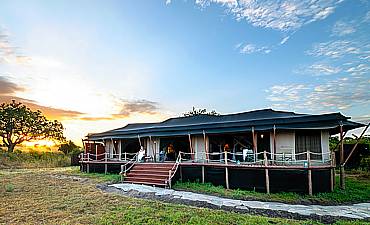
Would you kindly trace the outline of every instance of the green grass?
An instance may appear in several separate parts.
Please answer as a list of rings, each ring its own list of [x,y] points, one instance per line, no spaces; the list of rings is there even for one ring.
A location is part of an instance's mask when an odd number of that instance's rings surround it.
[[[272,201],[282,202],[286,203],[303,204],[307,203],[312,204],[323,204],[325,205],[364,202],[370,202],[370,181],[368,178],[368,174],[361,174],[359,175],[351,175],[346,178],[346,190],[341,190],[337,185],[332,193],[319,193],[312,196],[295,193],[274,193],[268,194],[259,192],[242,190],[238,189],[234,190],[228,190],[221,186],[215,186],[209,183],[201,184],[203,183],[189,182],[177,182],[173,187],[174,189],[191,191],[232,198],[236,199],[249,200]],[[339,184],[339,179],[337,176],[337,184]]]
[[[5,184],[5,186],[4,187],[6,192],[13,192],[14,190],[14,185],[12,184]]]
[[[79,169],[79,167],[70,167],[73,168],[67,171],[66,172],[71,175],[74,175],[87,178],[94,179],[97,181],[102,182],[117,183],[121,181],[121,176],[118,174],[113,174],[107,173],[109,174],[99,173],[89,173],[81,172]]]
[[[0,187],[10,183],[17,187],[11,192],[6,192],[5,189],[0,188],[0,224],[201,224],[286,224],[320,224],[313,221],[303,221],[281,218],[271,218],[264,216],[251,215],[193,207],[182,205],[165,203],[158,201],[147,200],[128,197],[112,193],[105,193],[95,187],[103,180],[112,179],[111,175],[105,176],[92,174],[92,179],[82,180],[70,179],[69,176],[77,176],[76,168],[55,168],[53,169],[33,169],[11,170],[0,170]],[[91,175],[79,174],[86,177]]]
[[[17,151],[10,153],[0,150],[0,169],[17,168],[42,168],[61,167],[70,166],[71,162],[71,157],[59,152],[43,152],[33,151],[25,152]]]

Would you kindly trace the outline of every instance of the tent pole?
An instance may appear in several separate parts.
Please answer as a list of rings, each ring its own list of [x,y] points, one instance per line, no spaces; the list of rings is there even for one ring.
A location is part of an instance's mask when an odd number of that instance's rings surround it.
[[[343,129],[343,125],[341,121],[340,123],[340,185],[341,189],[345,189],[345,177],[344,164],[343,166],[344,160],[344,140]]]

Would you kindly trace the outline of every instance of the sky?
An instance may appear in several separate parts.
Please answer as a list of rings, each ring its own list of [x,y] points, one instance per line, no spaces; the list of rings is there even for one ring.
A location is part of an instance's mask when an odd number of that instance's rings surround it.
[[[268,108],[315,114],[333,112],[340,112],[356,121],[368,122],[370,118],[370,1],[360,0],[263,0],[153,0],[149,1],[139,0],[102,1],[82,0],[36,1],[0,0],[0,102],[15,100],[23,102],[33,109],[39,109],[50,119],[60,120],[64,124],[66,138],[78,141],[88,133],[99,132],[119,127],[136,122],[156,122],[171,117],[178,116],[194,107],[215,110],[222,114]]]

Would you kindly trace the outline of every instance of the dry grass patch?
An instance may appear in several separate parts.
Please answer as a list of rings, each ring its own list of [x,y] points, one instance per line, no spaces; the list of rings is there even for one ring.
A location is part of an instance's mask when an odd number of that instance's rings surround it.
[[[121,224],[267,224],[271,223],[276,224],[302,224],[303,221],[298,221],[285,219],[256,216],[206,209],[190,207],[186,206],[132,198],[109,193],[104,193],[96,188],[95,185],[103,180],[100,177],[79,179],[71,178],[71,169],[36,169],[32,170],[0,170],[0,224]],[[13,185],[13,190],[10,192],[6,190],[5,186],[9,184]]]

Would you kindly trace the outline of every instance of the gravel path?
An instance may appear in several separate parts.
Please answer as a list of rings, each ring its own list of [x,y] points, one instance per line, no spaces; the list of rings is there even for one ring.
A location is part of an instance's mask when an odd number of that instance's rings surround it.
[[[368,221],[370,221],[370,203],[362,203],[350,205],[331,206],[313,205],[296,205],[274,202],[248,201],[231,199],[208,195],[184,191],[179,191],[171,189],[167,189],[143,185],[131,184],[122,184],[100,185],[97,187],[105,191],[119,193],[128,196],[151,199],[161,200],[167,202],[178,203],[201,207],[214,208],[240,212],[246,212],[256,214],[266,215],[277,217],[283,217],[299,219],[312,219],[327,223],[333,222],[339,219],[358,219]]]

